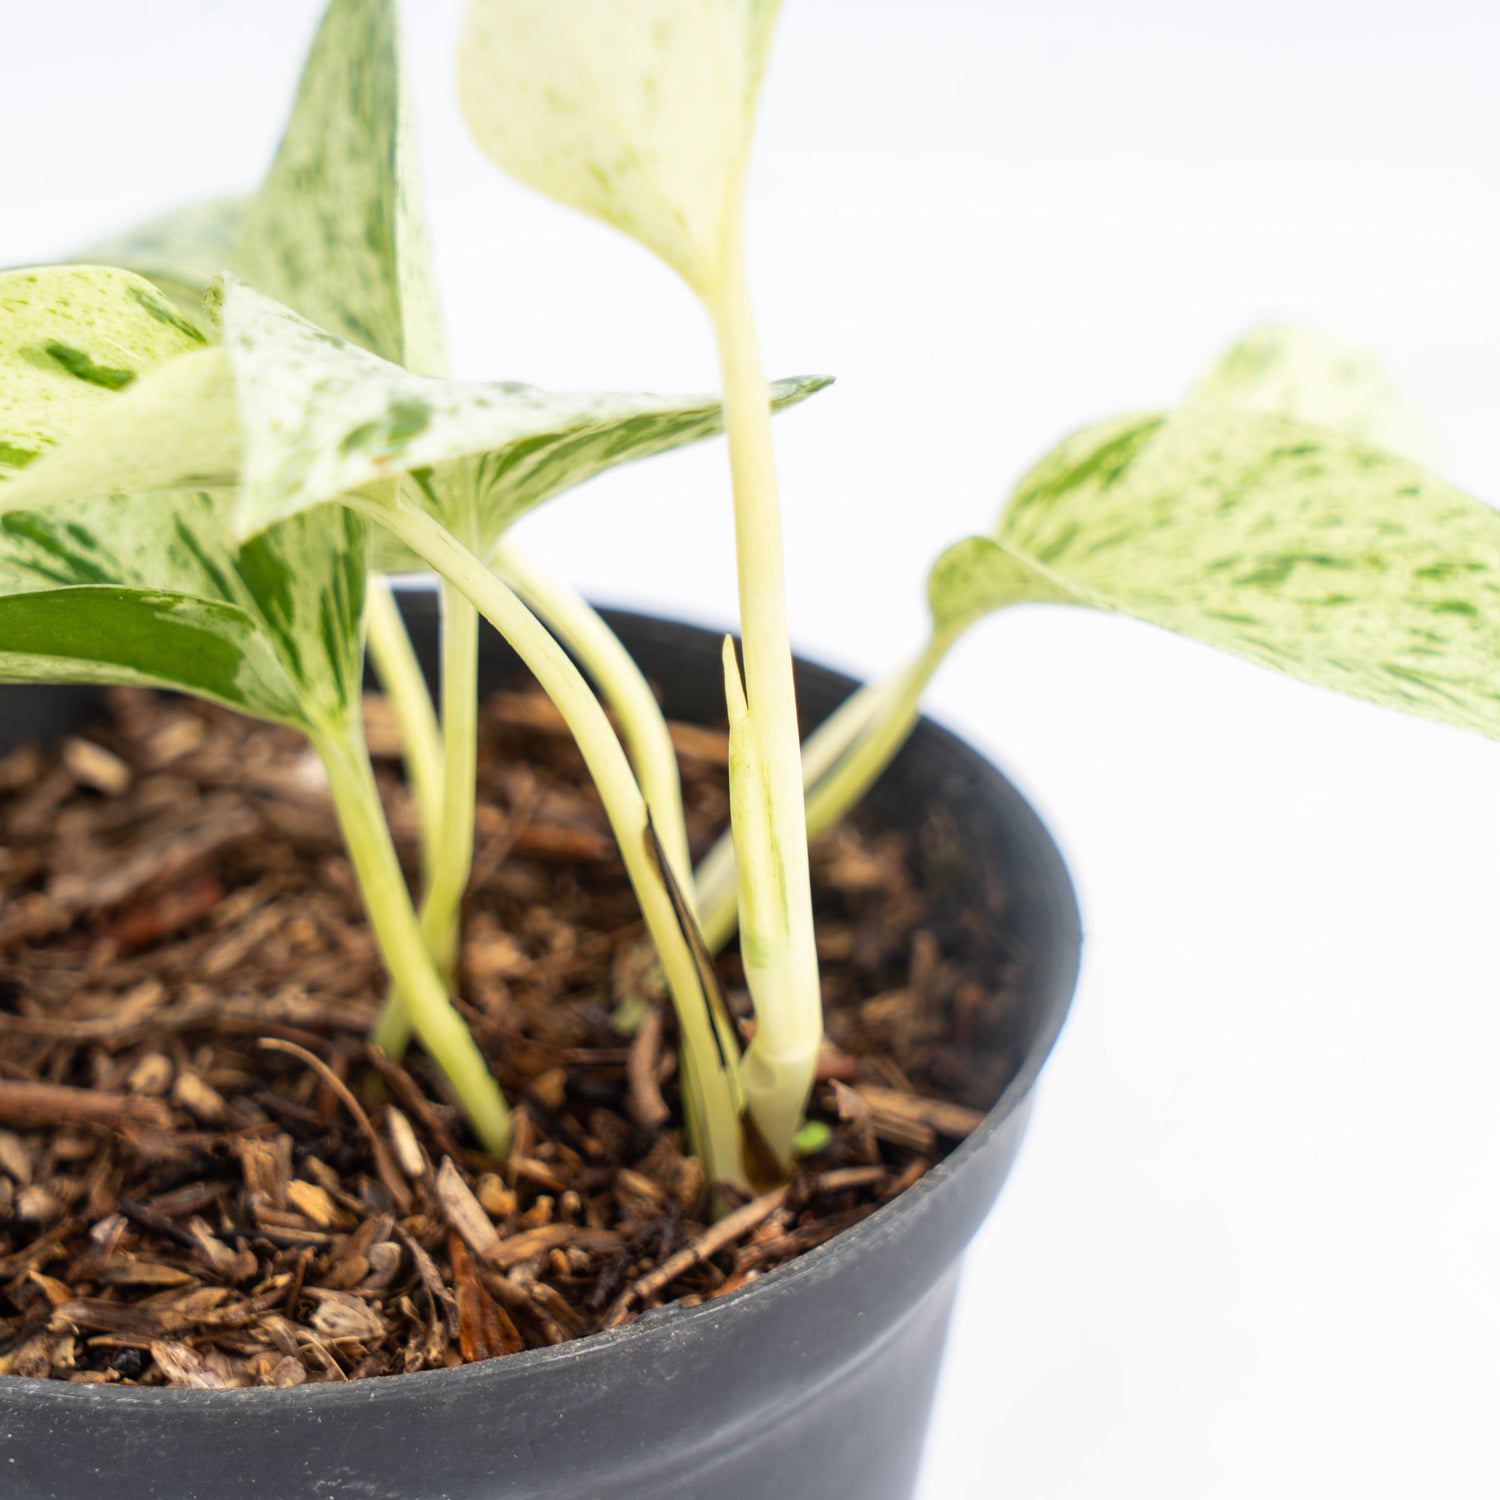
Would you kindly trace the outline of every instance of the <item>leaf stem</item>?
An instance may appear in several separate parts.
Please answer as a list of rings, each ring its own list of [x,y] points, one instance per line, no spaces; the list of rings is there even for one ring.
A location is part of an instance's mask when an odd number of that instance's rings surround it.
[[[804,743],[802,759],[808,838],[812,842],[834,827],[859,803],[908,739],[920,716],[920,698],[957,634],[934,636],[913,661],[893,678],[857,689]],[[736,849],[728,833],[715,844],[698,868],[695,886],[705,942],[711,952],[718,952],[733,934],[739,920],[736,902]]]
[[[747,1186],[741,1113],[738,1045],[729,1016],[713,1007],[700,973],[690,937],[658,865],[648,809],[622,745],[587,681],[552,635],[504,582],[432,517],[409,501],[398,500],[393,509],[373,504],[368,513],[387,527],[442,577],[457,587],[508,641],[561,712],[575,738],[600,795],[661,962],[675,1004],[685,1060],[684,1078],[689,1130],[712,1180]]]
[[[742,1069],[749,1108],[764,1141],[782,1164],[789,1163],[811,1085],[822,1034],[821,994],[814,935],[796,703],[786,611],[781,526],[770,417],[749,288],[740,210],[736,208],[720,277],[705,299],[718,344],[733,487],[743,661],[744,716],[738,735],[741,752],[731,764],[731,797],[737,843],[761,856],[741,863],[740,903],[744,934],[742,953],[758,1020]],[[734,780],[740,779],[746,794],[734,797]]]
[[[342,732],[318,734],[314,742],[327,770],[334,805],[383,962],[403,1000],[418,1035],[447,1080],[484,1149],[500,1156],[508,1152],[511,1132],[509,1111],[500,1089],[475,1040],[452,1005],[446,989],[426,949],[383,812],[363,738],[355,722]]]
[[[384,579],[371,574],[367,583],[368,644],[375,668],[401,729],[403,758],[418,814],[421,832],[423,867],[429,879],[434,868],[442,821],[443,742],[430,692],[390,586]]]
[[[423,940],[447,987],[453,989],[460,947],[460,917],[472,867],[477,763],[478,615],[469,600],[445,581],[441,585],[441,649],[440,680],[443,755],[438,827],[419,914]],[[398,989],[387,997],[372,1039],[388,1057],[400,1058],[409,1042],[411,1026]]]
[[[442,649],[440,675],[443,735],[445,750],[441,833],[438,858],[423,902],[421,916],[423,931],[440,972],[451,979],[457,955],[460,912],[472,868],[476,791],[478,712],[478,615],[472,603],[446,579],[441,586],[442,614]]]
[[[501,544],[490,559],[497,572],[578,661],[616,715],[629,756],[662,843],[681,887],[690,892],[692,871],[677,758],[665,718],[649,683],[618,637],[582,595],[509,545]]]

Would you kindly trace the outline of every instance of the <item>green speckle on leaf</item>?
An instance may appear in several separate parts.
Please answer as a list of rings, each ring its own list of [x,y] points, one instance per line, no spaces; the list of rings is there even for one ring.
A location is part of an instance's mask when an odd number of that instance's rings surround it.
[[[206,343],[205,335],[163,299],[151,295],[140,287],[132,285],[128,289],[130,296],[152,317],[198,343]]]
[[[108,390],[119,391],[130,385],[135,379],[135,372],[103,366],[95,362],[87,353],[54,340],[45,344],[45,354],[76,378]]]
[[[40,456],[37,451],[21,448],[0,440],[0,464],[14,469],[22,468]]]
[[[404,397],[393,400],[384,416],[352,429],[340,442],[340,451],[346,455],[362,450],[374,450],[387,453],[394,452],[425,429],[432,416],[432,407],[426,402],[416,398]]]

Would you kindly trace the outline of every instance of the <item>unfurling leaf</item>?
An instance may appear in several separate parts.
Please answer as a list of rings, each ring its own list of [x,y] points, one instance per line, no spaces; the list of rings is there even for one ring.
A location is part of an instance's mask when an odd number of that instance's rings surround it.
[[[458,85],[461,108],[474,139],[498,165],[528,186],[622,230],[658,254],[702,294],[718,279],[742,189],[759,91],[779,0],[479,0],[472,0],[459,41]]]
[[[1257,412],[1326,427],[1430,467],[1438,467],[1441,446],[1430,419],[1372,351],[1322,330],[1276,324],[1253,332],[1234,345],[1191,392],[1185,404],[1198,409],[1213,408]]]

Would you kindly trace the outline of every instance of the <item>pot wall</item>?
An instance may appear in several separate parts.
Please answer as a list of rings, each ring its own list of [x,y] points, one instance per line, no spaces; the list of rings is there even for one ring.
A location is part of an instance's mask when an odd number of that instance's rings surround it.
[[[953,736],[925,721],[873,796],[874,808],[894,824],[915,819],[936,798],[999,850],[1030,967],[1022,1027],[1026,1044],[1018,1073],[980,1130],[906,1195],[833,1241],[733,1294],[691,1310],[663,1309],[620,1331],[478,1365],[353,1384],[220,1393],[100,1387],[0,1378],[0,1494],[7,1500],[497,1500],[909,1500],[914,1482],[963,1248],[992,1205],[1021,1143],[1037,1074],[1061,1027],[1076,980],[1080,940],[1077,904],[1058,851],[1032,811],[1000,773]],[[618,613],[610,619],[678,717],[711,721],[721,716],[718,634]],[[91,689],[0,689],[0,751],[20,739],[59,732],[98,702]],[[829,670],[799,663],[798,683],[805,728],[824,717],[854,685]],[[429,669],[436,652],[432,597],[420,593],[405,600],[415,639]],[[510,681],[519,668],[495,636],[485,633],[484,688]]]

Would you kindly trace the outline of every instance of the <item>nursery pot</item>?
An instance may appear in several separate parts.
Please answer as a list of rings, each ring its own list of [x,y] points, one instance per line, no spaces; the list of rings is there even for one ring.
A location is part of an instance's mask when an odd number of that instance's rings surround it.
[[[7,1500],[661,1500],[907,1500],[912,1491],[963,1251],[1002,1187],[1025,1130],[1037,1077],[1064,1020],[1076,979],[1081,933],[1075,896],[1058,850],[1030,807],[997,769],[957,738],[925,720],[872,796],[874,811],[893,825],[913,822],[939,801],[974,838],[991,841],[1006,872],[1014,928],[1024,938],[1026,971],[1017,1072],[978,1131],[910,1190],[837,1238],[730,1294],[691,1309],[663,1308],[620,1330],[469,1366],[350,1383],[221,1392],[84,1385],[0,1376],[0,1494]],[[616,613],[609,618],[677,718],[711,723],[722,718],[720,637],[709,630]],[[61,732],[97,708],[97,693],[81,688],[0,688],[0,747]],[[796,677],[805,730],[829,713],[855,685],[846,676],[799,662]],[[413,593],[403,603],[427,668],[437,655],[432,596]],[[481,672],[485,691],[514,680],[522,670],[495,635],[486,631]]]

